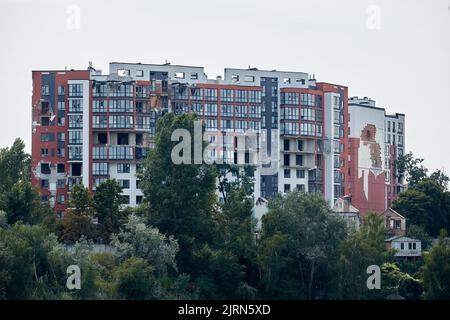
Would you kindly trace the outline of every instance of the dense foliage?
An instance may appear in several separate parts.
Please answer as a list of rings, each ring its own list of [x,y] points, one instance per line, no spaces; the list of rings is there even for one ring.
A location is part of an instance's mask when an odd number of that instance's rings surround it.
[[[408,155],[399,164],[411,180],[411,188],[401,194],[393,207],[408,218],[408,235],[422,240],[426,252],[423,260],[413,263],[397,260],[385,247],[386,231],[383,219],[375,213],[367,215],[358,231],[352,229],[342,220],[334,215],[321,195],[292,192],[272,198],[259,230],[253,217],[252,166],[240,170],[226,165],[187,164],[177,165],[171,161],[171,152],[178,141],[171,141],[172,131],[181,128],[193,133],[196,116],[167,114],[158,123],[156,146],[147,157],[139,174],[145,198],[141,206],[132,210],[121,205],[121,189],[116,181],[109,180],[97,187],[94,193],[78,184],[70,191],[69,208],[61,221],[57,221],[48,205],[41,202],[37,191],[30,183],[29,156],[24,153],[24,143],[17,139],[12,147],[0,150],[0,299],[312,299],[384,299],[391,294],[399,294],[408,299],[449,299],[450,246],[444,231],[433,246],[431,240],[442,229],[449,229],[449,198],[447,188],[448,178],[440,171],[429,175],[420,160]],[[381,290],[367,290],[367,268],[370,264],[381,267],[382,286]],[[72,264],[81,268],[81,290],[70,290],[66,287],[67,269]],[[235,179],[227,179],[232,172]],[[217,201],[219,193],[224,201]]]

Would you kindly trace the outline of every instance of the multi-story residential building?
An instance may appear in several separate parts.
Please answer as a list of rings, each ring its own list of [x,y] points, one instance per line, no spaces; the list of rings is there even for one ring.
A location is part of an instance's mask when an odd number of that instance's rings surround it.
[[[370,211],[382,213],[390,207],[392,202],[404,187],[404,176],[396,169],[396,161],[399,156],[403,155],[405,146],[404,131],[405,115],[397,113],[393,115],[387,114],[384,108],[377,107],[375,101],[368,98],[350,97],[349,102],[349,189],[353,205],[359,209],[362,215]]]
[[[224,78],[208,79],[202,67],[112,62],[109,75],[103,75],[91,67],[87,70],[33,71],[33,118],[32,153],[33,183],[40,188],[43,201],[48,201],[58,214],[62,215],[67,205],[67,197],[73,184],[81,183],[93,190],[105,179],[116,179],[123,187],[124,203],[133,206],[143,200],[136,174],[142,160],[153,143],[157,118],[166,112],[182,113],[195,112],[205,122],[210,148],[207,154],[210,158],[243,167],[247,165],[255,165],[255,199],[269,197],[296,189],[308,192],[321,192],[332,207],[337,198],[348,193],[348,89],[344,86],[318,82],[307,73],[259,70],[255,68],[243,69],[225,69]]]

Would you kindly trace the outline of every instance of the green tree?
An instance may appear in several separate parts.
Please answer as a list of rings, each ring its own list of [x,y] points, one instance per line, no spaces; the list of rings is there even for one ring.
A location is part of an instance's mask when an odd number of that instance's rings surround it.
[[[89,239],[95,239],[95,228],[92,221],[94,217],[93,201],[93,197],[91,192],[81,184],[73,186],[69,200],[69,207],[62,220],[63,231],[61,237],[63,241],[72,243],[78,241],[83,235]]]
[[[443,228],[449,230],[450,226],[450,192],[446,191],[439,183],[430,179],[424,179],[417,183],[413,188],[401,193],[397,199],[393,202],[393,209],[399,212],[406,217],[411,224],[422,226],[429,235],[434,236],[438,236],[439,230]]]
[[[30,177],[30,156],[24,152],[25,146],[24,142],[18,137],[14,142],[11,148],[4,148],[0,149],[0,197],[5,194],[19,181],[29,181]]]
[[[424,254],[423,281],[425,292],[425,296],[429,299],[437,300],[438,299],[450,299],[450,243],[447,237],[447,233],[443,230],[440,235],[439,242],[433,246],[429,252]]]
[[[384,245],[384,241],[387,236],[387,231],[385,227],[383,217],[375,213],[369,213],[363,220],[360,230],[356,232],[350,232],[341,244],[339,258],[336,265],[337,275],[336,296],[341,299],[355,299],[378,298],[380,297],[371,293],[367,288],[366,281],[368,276],[366,272],[369,265],[380,265],[389,258]]]
[[[414,299],[416,300],[420,298],[422,293],[422,285],[420,280],[414,278],[407,273],[401,271],[399,267],[394,263],[384,263],[381,267],[381,274],[382,284],[380,296],[386,297],[392,294],[398,294],[402,296],[407,299]]]
[[[345,223],[332,215],[328,205],[321,195],[298,192],[291,192],[283,197],[279,196],[269,203],[269,211],[263,218],[263,224],[262,237],[263,243],[275,235],[281,234],[287,236],[286,249],[280,254],[284,255],[284,260],[288,262],[288,267],[282,271],[287,276],[293,277],[294,282],[284,279],[280,281],[298,283],[293,297],[299,297],[314,298],[314,289],[330,289],[330,280],[333,276],[333,271],[328,267],[336,261],[340,242],[345,238],[346,228]],[[266,269],[262,266],[261,270]]]
[[[113,234],[111,244],[115,249],[115,256],[121,261],[133,257],[138,257],[146,260],[152,267],[157,275],[161,276],[167,273],[168,268],[177,269],[175,258],[179,248],[177,241],[171,236],[167,237],[159,232],[157,228],[150,227],[145,224],[142,218],[132,214],[129,217],[122,230],[117,234]]]
[[[117,291],[120,298],[141,300],[146,299],[156,299],[160,297],[160,294],[158,285],[153,274],[153,269],[145,259],[134,257],[130,257],[121,263],[115,272],[116,273]]]
[[[125,217],[125,211],[121,210],[120,207],[122,200],[121,195],[122,189],[118,183],[114,180],[107,180],[107,181],[99,185],[94,193],[93,204],[96,216],[98,219],[98,230],[100,239],[106,242],[109,240],[111,234],[119,232],[119,229]]]
[[[194,138],[194,122],[197,118],[195,114],[186,114],[179,116],[169,113],[160,118],[157,124],[157,131],[155,148],[150,151],[144,163],[142,173],[140,174],[141,188],[144,192],[149,224],[158,228],[161,232],[172,235],[177,239],[180,246],[180,252],[177,258],[177,264],[182,272],[193,273],[197,268],[192,262],[192,255],[194,250],[213,240],[214,233],[213,214],[216,201],[215,189],[216,175],[215,167],[204,164],[194,164],[191,158],[191,164],[175,164],[171,158],[172,149],[179,143],[171,140],[172,133],[177,129],[186,129]],[[193,141],[184,141],[193,149]]]
[[[407,225],[406,236],[420,240],[421,240],[421,246],[422,250],[427,250],[431,245],[432,240],[430,236],[426,232],[424,227],[410,223],[408,223]]]

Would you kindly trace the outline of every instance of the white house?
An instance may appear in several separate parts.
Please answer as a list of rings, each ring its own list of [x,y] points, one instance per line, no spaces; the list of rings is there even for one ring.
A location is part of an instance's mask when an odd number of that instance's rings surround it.
[[[411,238],[404,236],[394,236],[385,240],[387,250],[395,250],[395,256],[397,257],[416,258],[421,257],[421,241],[416,239]]]

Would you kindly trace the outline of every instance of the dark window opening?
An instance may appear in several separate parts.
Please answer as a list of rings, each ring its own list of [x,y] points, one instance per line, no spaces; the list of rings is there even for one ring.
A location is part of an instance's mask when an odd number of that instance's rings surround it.
[[[71,164],[72,168],[72,176],[81,176],[82,170],[81,171],[82,167],[82,164],[80,163],[73,163]]]
[[[51,173],[50,166],[50,165],[46,163],[42,163],[41,166],[41,173],[44,174],[49,174]]]
[[[103,145],[107,144],[107,134],[105,133],[98,133],[98,143]]]
[[[65,171],[65,164],[62,163],[58,163],[57,166],[57,173],[64,173]]]
[[[49,126],[50,124],[50,117],[41,117],[41,125],[44,126]]]
[[[284,149],[285,151],[289,151],[289,140],[284,140]]]
[[[128,145],[129,143],[129,134],[127,133],[118,133],[117,138],[117,144],[120,145]]]
[[[136,134],[136,145],[142,145],[143,141],[143,135],[141,133],[137,133],[139,134]]]

